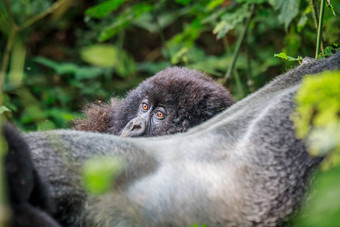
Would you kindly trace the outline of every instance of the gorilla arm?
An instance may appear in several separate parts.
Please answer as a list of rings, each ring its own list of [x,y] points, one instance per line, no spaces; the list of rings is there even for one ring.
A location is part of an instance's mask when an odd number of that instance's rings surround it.
[[[135,225],[160,226],[187,226],[197,223],[209,226],[246,226],[253,225],[276,226],[286,219],[298,205],[308,184],[308,178],[313,168],[320,160],[309,157],[303,143],[294,137],[294,128],[289,118],[294,108],[294,96],[303,75],[340,68],[340,53],[336,53],[332,58],[301,66],[279,77],[262,89],[234,105],[214,118],[184,134],[146,139],[121,138],[110,135],[65,130],[33,133],[27,134],[25,137],[32,151],[33,160],[40,175],[50,183],[52,190],[52,196],[59,208],[56,217],[63,225],[79,225],[83,222],[89,226]],[[105,196],[95,198],[84,193],[80,182],[80,168],[84,161],[96,155],[115,155],[125,161],[125,168],[118,177],[118,186]]]

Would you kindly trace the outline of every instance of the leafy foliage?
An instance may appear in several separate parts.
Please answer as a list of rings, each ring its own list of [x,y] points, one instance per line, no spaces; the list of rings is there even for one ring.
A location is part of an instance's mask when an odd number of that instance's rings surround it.
[[[313,155],[323,155],[328,152],[339,149],[340,153],[340,140],[337,135],[340,135],[340,72],[325,72],[320,75],[314,76],[308,76],[303,79],[303,84],[296,96],[297,107],[296,110],[297,114],[293,119],[296,126],[297,137],[303,138],[308,136],[308,143],[310,146],[310,150]]]
[[[339,200],[340,196],[339,192],[340,188],[340,131],[340,71],[336,72],[325,72],[318,75],[309,76],[304,78],[302,85],[296,96],[297,107],[296,112],[292,117],[296,127],[298,137],[306,139],[310,154],[316,156],[321,156],[326,155],[322,168],[318,175],[315,185],[315,190],[308,201],[304,206],[300,214],[295,220],[296,226],[335,226],[339,222],[340,208]]]
[[[85,189],[88,193],[96,195],[104,194],[106,192],[113,186],[112,184],[113,180],[118,172],[122,169],[122,162],[118,158],[110,157],[96,157],[98,158],[93,158],[85,162],[83,169],[83,181]]]

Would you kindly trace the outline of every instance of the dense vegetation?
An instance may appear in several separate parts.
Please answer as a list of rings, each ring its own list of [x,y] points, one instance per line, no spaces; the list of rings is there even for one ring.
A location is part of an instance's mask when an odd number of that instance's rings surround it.
[[[0,113],[11,119],[23,130],[38,130],[70,127],[67,123],[79,114],[86,102],[107,100],[112,96],[123,96],[126,91],[136,86],[139,82],[170,65],[179,65],[204,71],[229,88],[234,96],[239,99],[261,87],[275,76],[300,62],[304,56],[321,57],[331,54],[339,46],[340,28],[340,2],[332,0],[259,0],[150,0],[146,1],[116,0],[2,0],[0,4],[0,60],[1,64],[0,83],[2,90],[0,98]],[[300,137],[321,138],[319,144],[311,143],[311,150],[315,155],[331,153],[329,160],[325,165],[331,174],[319,179],[326,179],[322,187],[326,187],[324,198],[331,197],[331,201],[339,201],[339,179],[339,124],[340,103],[339,86],[339,72],[332,75],[325,75],[318,81],[306,81],[305,95],[301,94],[297,99],[301,106],[295,119]],[[330,225],[340,216],[340,203],[322,201],[313,200],[312,208],[322,207],[318,210],[307,211],[308,217],[316,217],[318,213],[333,209]],[[307,220],[300,220],[301,225],[312,226],[320,226],[319,220],[311,218]],[[316,104],[326,100],[327,105],[320,106]],[[317,91],[323,95],[308,95]],[[334,206],[329,208],[325,204]]]

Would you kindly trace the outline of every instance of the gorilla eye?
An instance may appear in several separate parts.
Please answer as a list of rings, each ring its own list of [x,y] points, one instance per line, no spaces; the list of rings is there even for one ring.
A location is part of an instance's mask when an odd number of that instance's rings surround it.
[[[159,118],[163,118],[164,117],[164,113],[163,112],[158,110],[156,113],[157,117]]]
[[[142,109],[144,110],[148,110],[148,105],[146,103],[142,103]]]

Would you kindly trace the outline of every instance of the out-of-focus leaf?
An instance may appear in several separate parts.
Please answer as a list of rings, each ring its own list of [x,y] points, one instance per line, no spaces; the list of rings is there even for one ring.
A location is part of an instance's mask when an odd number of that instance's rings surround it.
[[[249,17],[250,13],[248,10],[248,7],[245,3],[244,5],[233,12],[228,12],[223,15],[220,22],[217,24],[213,30],[213,34],[217,34],[217,38],[219,39],[225,36],[230,30],[234,29],[237,24],[242,23],[245,18]]]
[[[308,136],[307,141],[307,142],[309,149],[309,153],[314,156],[323,156],[327,154],[327,153],[331,151],[335,151],[338,146],[340,149],[340,119],[339,122],[333,122],[326,127],[318,128],[313,129]]]
[[[139,3],[135,5],[129,8],[128,8],[117,17],[111,25],[107,27],[100,33],[99,38],[100,41],[104,41],[114,36],[130,24],[136,19],[138,18],[145,13],[147,13],[151,11],[154,7],[152,5],[145,3]]]
[[[26,52],[26,50],[23,44],[20,40],[16,40],[14,44],[11,56],[11,60],[9,76],[9,82],[13,88],[21,85],[23,80],[25,64]]]
[[[37,57],[33,59],[33,61],[49,67],[55,69],[58,67],[58,63],[55,62],[46,58],[41,57]]]
[[[123,77],[131,74],[135,72],[135,65],[133,60],[124,50],[116,48],[115,46],[106,44],[96,44],[91,46],[83,48],[80,53],[82,59],[87,62],[93,65],[104,67],[114,67],[119,75]]]
[[[301,31],[304,26],[305,28],[306,23],[307,25],[308,17],[305,15],[303,15],[298,22],[298,26],[297,24],[299,33]]]
[[[37,130],[39,131],[43,131],[56,129],[56,125],[50,120],[43,120],[45,121],[37,122]]]
[[[286,30],[287,30],[289,25],[293,19],[297,16],[298,12],[299,12],[300,0],[269,0],[269,3],[273,6],[275,10],[279,11],[279,15],[278,17],[280,22],[284,24]]]
[[[166,61],[162,62],[142,62],[137,64],[137,70],[140,71],[145,71],[149,73],[149,76],[151,76],[156,73],[160,71],[165,69],[165,68],[170,66],[170,63]]]
[[[312,8],[311,4],[309,4],[304,11],[301,17],[298,22],[297,27],[298,25],[298,32],[299,32],[306,26],[308,21],[308,17],[307,15],[311,13],[312,9]]]
[[[94,18],[101,18],[106,16],[111,12],[117,9],[121,4],[125,2],[125,0],[109,0],[107,1],[106,1],[97,5],[86,10],[85,14]]]
[[[114,178],[118,172],[122,169],[123,165],[120,159],[116,157],[96,157],[98,158],[93,158],[85,162],[83,168],[83,180],[84,186],[86,191],[92,194],[97,195],[103,194],[107,192],[113,186],[112,182],[114,182]]]
[[[185,54],[190,50],[186,47],[184,47],[182,48],[176,53],[172,56],[171,61],[172,64],[177,64],[181,62],[186,63],[188,62],[188,60]]]
[[[213,0],[209,1],[209,3],[206,7],[206,8],[208,11],[209,12],[222,5],[225,1],[223,0]]]
[[[133,24],[139,27],[147,30],[150,32],[154,33],[159,32],[160,29],[163,29],[175,21],[181,16],[188,14],[190,8],[186,7],[184,7],[180,9],[175,11],[165,12],[160,15],[159,16],[158,14],[156,19],[151,13],[147,13],[143,14],[139,17],[132,21]],[[159,21],[156,23],[155,19]]]
[[[78,69],[78,67],[76,64],[70,63],[57,63],[49,59],[41,57],[37,57],[33,60],[36,62],[51,68],[55,70],[57,73],[61,75],[70,73],[71,74],[75,73]]]
[[[311,194],[310,197],[304,205],[300,213],[296,218],[293,226],[306,227],[331,227],[339,225],[340,209],[340,192],[340,167],[336,167],[324,172],[319,173],[313,185],[315,188]]]
[[[96,44],[94,45],[82,48],[80,52],[81,57],[84,61],[93,65],[104,67],[114,67],[119,59],[119,53],[116,47],[112,45],[102,44]]]
[[[4,113],[5,112],[11,112],[10,109],[9,109],[5,106],[1,105],[3,106],[0,106],[0,115]]]
[[[79,67],[77,71],[75,73],[76,79],[80,80],[83,79],[88,79],[95,78],[103,74],[103,69],[98,67],[90,67],[82,66],[84,67]]]

